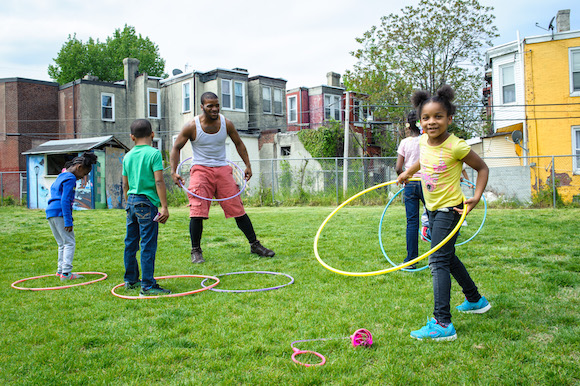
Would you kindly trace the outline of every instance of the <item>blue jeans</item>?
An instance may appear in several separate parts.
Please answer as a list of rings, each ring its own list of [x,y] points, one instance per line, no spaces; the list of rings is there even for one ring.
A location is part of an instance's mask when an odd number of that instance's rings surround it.
[[[471,278],[465,267],[455,254],[455,244],[457,237],[456,233],[444,246],[429,256],[429,266],[432,276],[434,296],[434,310],[433,315],[438,322],[451,323],[450,302],[450,296],[451,282],[450,275],[452,275],[461,287],[464,294],[468,301],[473,302],[477,302],[481,297],[475,284]],[[453,229],[460,219],[461,215],[451,208],[445,208],[435,211],[428,211],[431,234],[431,248],[440,243]]]
[[[411,181],[406,183],[404,187],[403,197],[405,206],[407,223],[406,234],[407,255],[404,261],[407,262],[417,257],[418,257],[418,234],[420,222],[420,203],[424,203],[423,193],[420,181]]]
[[[129,194],[126,207],[127,215],[127,220],[126,222],[127,232],[125,240],[124,261],[125,269],[124,282],[134,283],[139,281],[139,267],[136,258],[136,254],[139,249],[140,243],[141,251],[142,287],[146,288],[156,284],[154,277],[155,256],[157,247],[158,231],[158,223],[153,220],[158,211],[157,207],[153,205],[147,197],[143,195]]]

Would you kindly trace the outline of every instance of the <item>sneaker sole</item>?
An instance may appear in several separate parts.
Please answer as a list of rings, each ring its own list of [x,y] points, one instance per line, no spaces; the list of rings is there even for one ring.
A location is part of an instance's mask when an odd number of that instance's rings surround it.
[[[445,337],[429,338],[419,338],[412,335],[409,335],[413,338],[420,341],[453,341],[457,338],[457,334],[453,334],[455,335]]]
[[[460,310],[458,309],[459,312],[466,313],[482,314],[486,312],[490,309],[491,309],[491,305],[489,304],[484,307],[479,309],[469,310]]]

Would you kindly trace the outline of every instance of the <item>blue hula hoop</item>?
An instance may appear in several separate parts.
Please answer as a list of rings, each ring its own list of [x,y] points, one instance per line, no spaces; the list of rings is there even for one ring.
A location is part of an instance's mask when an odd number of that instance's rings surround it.
[[[398,266],[398,264],[394,263],[388,256],[384,248],[382,241],[382,226],[385,214],[392,201],[402,192],[405,190],[402,187],[388,202],[382,214],[379,225],[379,244],[382,252],[386,259],[394,266]],[[460,246],[465,244],[472,240],[482,229],[486,219],[487,211],[487,201],[485,197],[486,196],[482,196],[484,204],[484,213],[482,221],[479,227],[475,233],[471,237],[464,241],[454,245],[456,246]],[[414,272],[423,270],[429,267],[426,264],[425,266],[417,269],[409,269],[403,268],[402,271]],[[468,187],[468,183],[474,186],[473,182],[466,180],[460,182]],[[431,242],[430,238],[424,237],[428,242]],[[420,229],[419,232],[420,235]]]

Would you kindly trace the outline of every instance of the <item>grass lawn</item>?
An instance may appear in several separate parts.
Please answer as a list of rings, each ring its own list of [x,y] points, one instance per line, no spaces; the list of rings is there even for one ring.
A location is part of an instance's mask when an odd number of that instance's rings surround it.
[[[397,272],[368,277],[345,277],[326,270],[314,258],[312,238],[333,207],[247,208],[261,243],[277,252],[273,260],[250,255],[248,244],[232,219],[226,220],[220,208],[212,207],[211,218],[204,223],[203,247],[206,264],[191,265],[187,208],[170,208],[171,218],[160,230],[155,276],[186,274],[216,275],[239,271],[273,271],[291,275],[296,283],[278,290],[244,293],[203,292],[177,298],[125,300],[112,296],[110,289],[123,281],[123,243],[125,232],[125,214],[121,209],[74,212],[77,243],[74,272],[98,271],[108,273],[108,279],[94,284],[54,291],[20,291],[9,286],[18,279],[56,272],[56,246],[43,211],[1,207],[0,231],[1,287],[0,384],[84,384],[131,385],[156,384],[276,384],[281,385],[352,384],[580,384],[580,249],[578,226],[579,210],[489,210],[483,230],[470,242],[457,248],[457,253],[493,308],[483,315],[452,313],[458,339],[453,342],[422,342],[409,338],[409,331],[422,327],[432,314],[432,285],[428,269],[417,273]],[[319,242],[321,258],[329,265],[347,271],[370,271],[391,267],[379,249],[378,226],[383,207],[354,205],[339,211],[327,224]],[[322,367],[302,367],[291,361],[291,341],[306,339],[347,337],[360,327],[372,331],[374,342],[371,348],[353,347],[347,339],[297,343],[298,348],[322,353],[328,362]],[[405,254],[404,208],[392,204],[385,216],[382,229],[384,248],[391,259],[401,262]],[[285,276],[247,274],[221,277],[220,289],[245,289],[277,286],[289,281]],[[202,278],[161,279],[159,284],[176,292],[199,289]],[[469,225],[461,229],[462,237],[469,237],[482,220],[481,208],[466,217]],[[21,283],[30,287],[62,285],[56,277]],[[458,285],[453,281],[451,309],[464,300]],[[300,356],[300,361],[318,361],[314,356]],[[427,251],[427,243],[421,242],[421,252]]]

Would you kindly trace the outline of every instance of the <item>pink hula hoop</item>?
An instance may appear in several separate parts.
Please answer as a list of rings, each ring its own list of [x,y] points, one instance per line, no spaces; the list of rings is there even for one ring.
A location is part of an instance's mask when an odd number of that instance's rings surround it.
[[[294,351],[291,357],[292,360],[296,363],[305,366],[305,367],[320,366],[324,365],[326,362],[326,358],[321,354],[317,352],[313,351],[306,351],[300,350],[296,348],[293,348]],[[297,356],[303,354],[312,354],[322,359],[320,363],[310,364],[301,362],[296,359],[296,355]]]
[[[216,282],[206,287],[201,288],[196,290],[179,293],[163,295],[153,296],[130,296],[117,294],[115,291],[118,287],[124,286],[125,282],[117,285],[111,289],[111,293],[115,296],[124,299],[128,299],[132,300],[137,299],[167,298],[172,297],[177,297],[189,295],[208,290],[214,287],[219,284],[220,280],[215,276],[203,275],[173,275],[157,277],[154,279],[159,280],[173,278],[178,278],[189,277],[211,279],[216,281]]]
[[[55,274],[51,274],[32,277],[18,280],[11,284],[11,287],[20,290],[40,291],[49,290],[57,290],[79,286],[91,284],[104,280],[108,277],[106,273],[98,272],[77,272],[77,274],[84,275],[94,274],[103,275],[100,278],[90,281],[61,286],[53,287],[36,288],[24,287],[20,287],[15,284],[27,281],[47,277],[53,277],[58,276]]]
[[[243,178],[243,185],[241,190],[236,194],[226,198],[222,198],[218,199],[203,197],[196,194],[190,191],[180,182],[180,187],[187,193],[197,198],[209,201],[216,201],[216,202],[229,200],[234,198],[240,195],[246,188],[247,184],[247,179]],[[244,177],[244,173],[245,174],[242,168],[238,165],[232,162],[233,161],[225,160],[229,163],[237,167]],[[177,168],[177,173],[183,164],[184,163],[193,158],[191,157],[185,159],[179,164]]]

